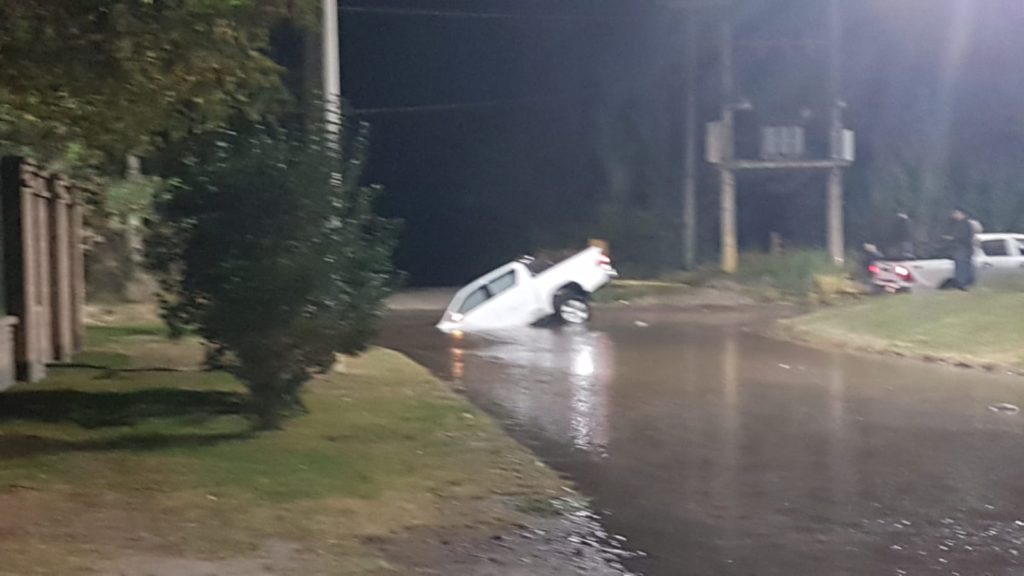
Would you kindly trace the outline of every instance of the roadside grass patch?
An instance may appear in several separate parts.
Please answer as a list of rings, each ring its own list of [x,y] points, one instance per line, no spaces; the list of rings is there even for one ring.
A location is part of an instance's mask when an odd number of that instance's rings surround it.
[[[706,288],[722,291],[733,291],[760,301],[791,300],[812,300],[816,302],[830,302],[857,292],[847,270],[836,266],[826,252],[818,250],[793,250],[778,254],[746,252],[741,254],[739,268],[736,274],[726,274],[719,269],[717,263],[709,263],[693,271],[678,271],[666,273],[655,279],[627,279],[617,280],[597,293],[598,302],[645,300],[655,301],[683,299],[696,288]]]
[[[493,422],[405,357],[379,348],[346,363],[346,374],[328,374],[310,384],[303,398],[311,413],[288,421],[283,431],[257,434],[244,414],[248,400],[244,386],[225,373],[196,370],[191,359],[202,353],[196,339],[152,344],[159,333],[150,327],[122,327],[89,334],[93,348],[78,360],[84,367],[52,368],[46,381],[0,393],[0,510],[0,553],[10,574],[82,574],[130,553],[220,560],[255,554],[269,541],[287,541],[302,547],[295,574],[389,574],[385,564],[365,542],[368,538],[400,534],[411,527],[443,531],[450,526],[501,524],[559,494],[562,484],[556,475],[502,433]],[[509,506],[495,507],[494,499],[510,499]]]
[[[169,336],[169,331],[165,325],[161,323],[103,326],[91,326],[86,333],[86,348],[92,350],[104,348],[130,337],[149,337],[165,339]]]
[[[741,253],[739,269],[735,277],[737,282],[747,285],[764,287],[777,290],[786,295],[793,296],[804,296],[814,292],[817,287],[815,278],[842,275],[842,269],[836,266],[826,252],[814,250],[795,250],[776,255],[755,253]]]
[[[870,298],[855,305],[830,308],[802,317],[783,321],[781,325],[784,330],[804,339],[885,352],[891,352],[981,366],[996,365],[1024,371],[1024,331],[1021,326],[1024,315],[1024,293],[986,289],[979,289],[968,293],[940,292]]]

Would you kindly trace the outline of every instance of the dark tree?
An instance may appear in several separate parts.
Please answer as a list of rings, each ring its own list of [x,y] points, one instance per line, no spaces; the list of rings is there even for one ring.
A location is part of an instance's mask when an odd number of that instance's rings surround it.
[[[211,344],[211,362],[232,372],[247,385],[252,395],[253,413],[261,427],[278,428],[282,417],[302,410],[300,391],[313,375],[331,368],[337,353],[356,353],[366,348],[394,280],[391,258],[396,236],[394,224],[375,215],[372,204],[379,189],[360,185],[366,146],[366,127],[348,130],[336,145],[327,140],[320,126],[297,132],[246,121],[230,131],[225,130],[201,138],[190,147],[192,152],[171,170],[175,185],[158,201],[148,249],[151,266],[158,274],[165,294],[161,308],[171,328],[191,328]]]

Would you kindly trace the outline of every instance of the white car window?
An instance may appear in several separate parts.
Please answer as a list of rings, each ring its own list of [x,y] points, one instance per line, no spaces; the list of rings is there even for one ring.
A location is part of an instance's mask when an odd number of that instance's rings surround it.
[[[515,271],[512,270],[494,280],[488,284],[488,288],[491,298],[515,286],[516,284],[516,278]]]
[[[477,307],[488,300],[490,296],[485,286],[477,289],[470,293],[465,299],[459,309],[459,313],[464,314]]]
[[[982,249],[986,256],[993,257],[1001,257],[1010,255],[1005,239],[999,239],[997,240],[988,240],[982,242]]]
[[[1017,240],[1018,246],[1018,251],[1019,255],[1024,256],[1024,239],[1019,239]]]

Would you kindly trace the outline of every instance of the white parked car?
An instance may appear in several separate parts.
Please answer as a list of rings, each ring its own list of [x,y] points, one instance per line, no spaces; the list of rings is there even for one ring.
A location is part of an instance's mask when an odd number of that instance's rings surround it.
[[[954,265],[952,259],[937,259],[907,260],[885,260],[876,262],[869,267],[874,285],[881,289],[892,292],[911,291],[923,289],[940,289],[953,287]],[[1024,234],[994,233],[978,234],[978,246],[975,251],[974,262],[977,274],[977,281],[982,284],[1019,281],[1024,282]]]
[[[549,318],[572,324],[584,324],[590,319],[590,296],[617,276],[609,258],[600,247],[591,247],[555,264],[548,265],[532,258],[525,258],[511,262],[475,280],[457,292],[436,327],[445,333],[481,331],[531,325]]]

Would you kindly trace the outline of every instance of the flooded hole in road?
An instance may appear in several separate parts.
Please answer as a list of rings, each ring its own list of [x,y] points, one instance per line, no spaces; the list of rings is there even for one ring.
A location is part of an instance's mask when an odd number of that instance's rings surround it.
[[[604,313],[589,330],[526,329],[453,341],[431,330],[429,316],[399,315],[388,320],[380,343],[401,350],[451,382],[548,463],[572,479],[595,504],[610,532],[628,537],[628,546],[648,552],[648,557],[631,561],[629,566],[652,576],[686,574],[813,574],[1022,573],[1019,542],[1024,541],[1024,461],[1016,457],[1024,439],[1024,419],[996,416],[988,406],[1024,402],[1024,380],[908,362],[812,350],[749,333],[739,321],[675,319],[669,314]]]

